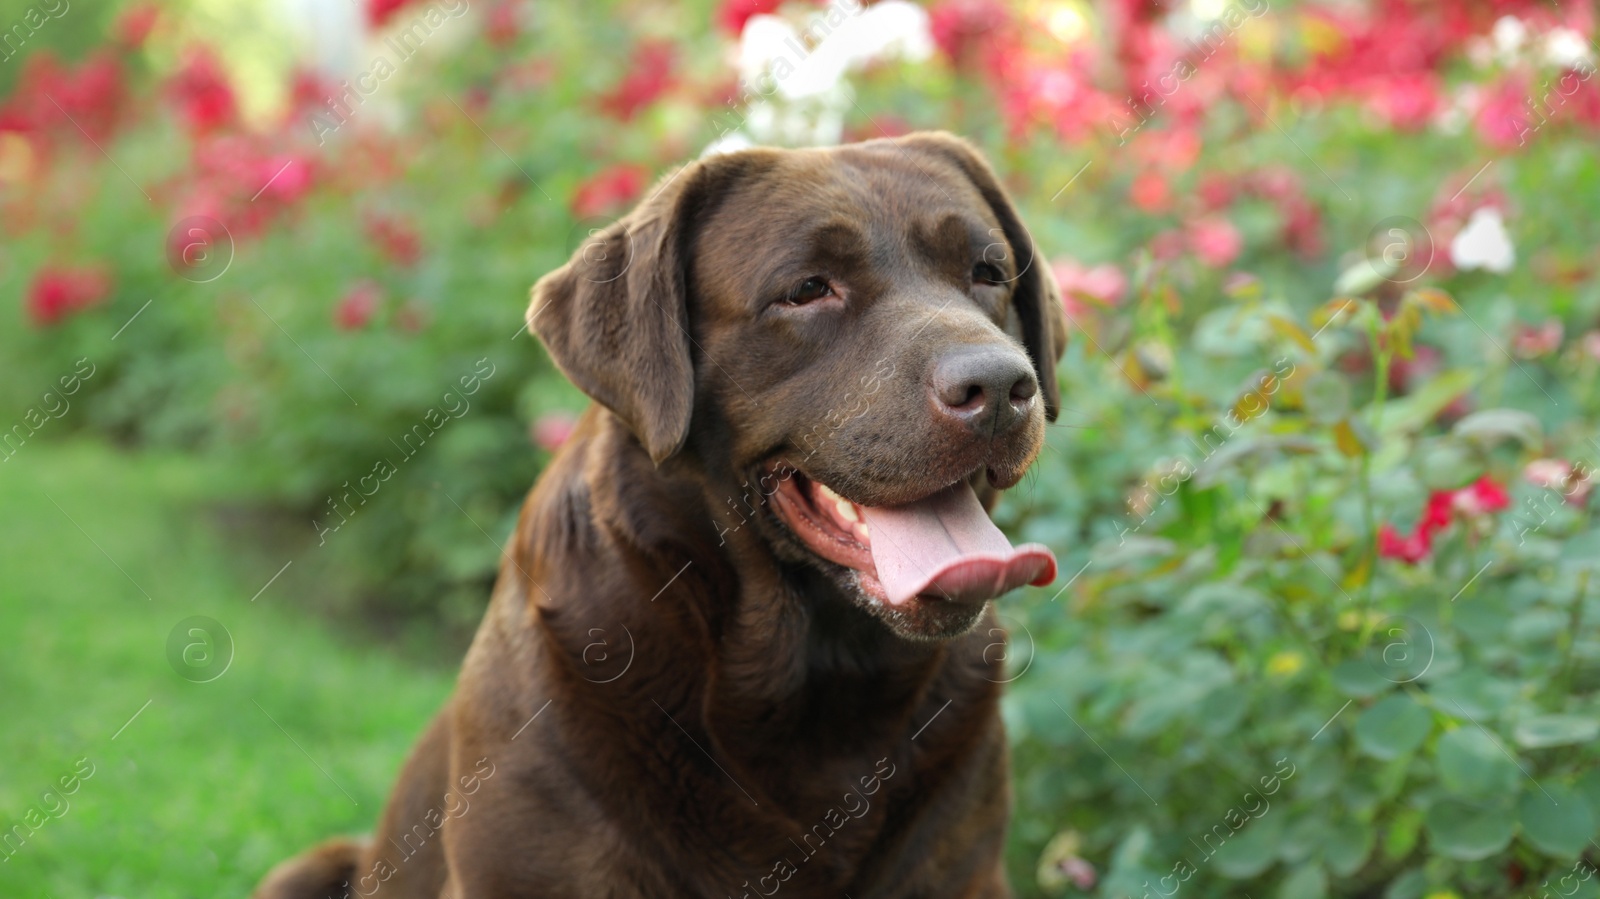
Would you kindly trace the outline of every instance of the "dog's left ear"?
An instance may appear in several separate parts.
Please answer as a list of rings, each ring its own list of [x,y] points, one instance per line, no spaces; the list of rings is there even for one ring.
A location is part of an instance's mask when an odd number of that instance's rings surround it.
[[[1014,266],[1018,273],[1013,290],[1013,299],[1022,322],[1025,348],[1033,360],[1044,397],[1047,420],[1056,421],[1060,406],[1059,385],[1056,378],[1056,364],[1066,348],[1067,330],[1059,290],[1047,261],[1037,249],[1002,185],[978,150],[965,140],[946,132],[917,132],[897,139],[904,148],[933,156],[963,172],[978,190],[1000,223],[1006,242],[1015,256]]]
[[[589,236],[565,265],[541,278],[533,288],[526,320],[562,372],[585,393],[609,409],[625,423],[657,464],[680,451],[687,437],[693,406],[694,383],[685,263],[686,220],[700,197],[705,165],[691,162],[687,168],[666,178],[636,209],[614,224]]]

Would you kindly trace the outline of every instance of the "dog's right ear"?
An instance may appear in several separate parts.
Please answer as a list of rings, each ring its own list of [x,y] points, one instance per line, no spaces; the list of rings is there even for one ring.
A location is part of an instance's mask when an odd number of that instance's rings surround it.
[[[630,214],[607,228],[589,235],[566,264],[540,279],[533,288],[527,321],[561,371],[581,390],[616,414],[631,430],[657,464],[678,452],[687,438],[693,403],[694,375],[688,315],[685,220],[701,195],[705,165],[695,163],[667,178]]]

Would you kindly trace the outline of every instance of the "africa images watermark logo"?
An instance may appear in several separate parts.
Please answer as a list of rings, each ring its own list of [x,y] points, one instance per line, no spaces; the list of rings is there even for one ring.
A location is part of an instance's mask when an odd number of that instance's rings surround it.
[[[424,413],[422,421],[403,434],[399,443],[390,437],[390,442],[401,454],[398,463],[384,457],[376,461],[368,474],[346,481],[326,501],[330,516],[321,520],[313,519],[312,523],[319,539],[319,546],[326,544],[328,535],[339,530],[353,518],[370,497],[376,495],[383,485],[433,437],[451,421],[462,417],[472,408],[466,397],[473,395],[496,373],[497,368],[485,357],[476,362],[475,373],[459,377],[459,392],[454,388],[444,394],[440,406],[431,407]],[[332,523],[333,514],[340,518],[337,524]],[[482,368],[486,364],[490,365],[487,371]]]
[[[327,138],[348,122],[359,108],[408,61],[420,51],[425,42],[446,25],[449,19],[459,19],[470,9],[467,0],[446,0],[446,2],[429,4],[404,27],[384,39],[384,46],[394,54],[394,60],[381,53],[373,57],[367,68],[350,80],[341,81],[342,90],[325,100],[325,109],[307,115],[307,122],[319,146],[325,145]]]
[[[852,785],[849,792],[845,793],[840,805],[827,809],[820,822],[803,834],[799,843],[791,839],[790,843],[797,852],[798,864],[786,855],[773,863],[771,873],[758,877],[755,887],[747,880],[737,888],[740,892],[729,895],[729,899],[755,899],[751,889],[761,896],[771,896],[800,869],[798,865],[807,862],[820,851],[830,838],[850,821],[865,816],[872,805],[866,797],[876,794],[884,782],[896,774],[896,767],[885,758],[875,762],[874,774],[861,776],[859,788]]]
[[[45,0],[24,10],[20,20],[5,30],[0,32],[0,61],[8,61],[16,55],[29,40],[46,27],[50,20],[62,18],[71,9],[68,0]]]

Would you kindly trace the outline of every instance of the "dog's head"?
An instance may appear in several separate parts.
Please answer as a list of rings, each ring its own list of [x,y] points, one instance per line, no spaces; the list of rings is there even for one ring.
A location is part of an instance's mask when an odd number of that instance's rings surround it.
[[[1054,366],[1065,345],[1065,327],[1054,281],[993,172],[968,144],[944,133],[925,133],[823,150],[754,150],[703,159],[671,175],[632,213],[600,234],[534,287],[528,322],[570,380],[622,420],[657,464],[682,453],[732,494],[713,512],[720,532],[749,522],[781,562],[823,574],[856,603],[908,638],[950,637],[971,627],[988,600],[1020,585],[1052,580],[1056,563],[1041,546],[1013,547],[989,520],[982,501],[1017,482],[1035,458],[1060,404]]]

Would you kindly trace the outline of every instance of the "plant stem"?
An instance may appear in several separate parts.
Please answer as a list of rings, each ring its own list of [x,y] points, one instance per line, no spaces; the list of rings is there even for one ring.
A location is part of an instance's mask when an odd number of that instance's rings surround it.
[[[1371,427],[1374,440],[1380,440],[1383,408],[1386,398],[1388,374],[1390,363],[1389,350],[1382,345],[1380,332],[1381,313],[1375,303],[1369,307],[1368,324],[1368,336],[1374,363],[1374,396],[1371,406]],[[1371,487],[1371,458],[1374,447],[1363,452],[1361,459],[1361,488],[1368,542],[1368,575],[1363,591],[1363,618],[1371,607],[1378,560],[1378,533]]]

